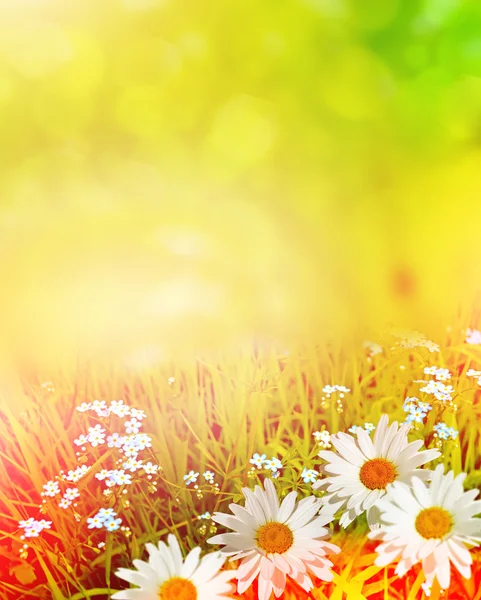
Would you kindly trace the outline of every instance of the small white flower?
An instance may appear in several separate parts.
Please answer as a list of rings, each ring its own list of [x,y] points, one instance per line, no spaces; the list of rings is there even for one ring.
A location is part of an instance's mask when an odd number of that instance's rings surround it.
[[[111,413],[122,418],[130,414],[130,408],[126,405],[124,404],[123,400],[119,400],[117,401],[113,400],[110,404],[109,409]]]
[[[94,400],[92,404],[92,408],[94,411],[103,410],[107,409],[106,402],[104,401]]]
[[[92,404],[90,403],[82,402],[79,406],[75,407],[78,412],[86,412],[92,409]]]
[[[149,461],[143,465],[143,468],[146,474],[156,474],[160,468],[159,465],[156,465]]]
[[[126,457],[131,458],[137,458],[138,454],[138,450],[133,446],[124,446],[123,449],[123,451]]]
[[[477,330],[468,328],[466,331],[466,343],[476,345],[480,345],[481,343],[481,332]]]
[[[112,518],[113,518],[118,515],[117,514],[114,510],[113,508],[102,508],[98,511],[97,515],[100,519],[105,520]]]
[[[61,499],[58,505],[61,508],[66,509],[73,503],[65,497]]]
[[[315,483],[316,481],[318,476],[318,472],[314,470],[304,468],[303,472],[301,474],[302,479],[303,477],[304,483]]]
[[[120,405],[116,407],[114,408],[116,409],[111,409],[111,412],[120,418],[123,418],[130,415],[130,410],[132,409],[126,405]]]
[[[128,434],[135,434],[139,433],[139,430],[141,426],[141,422],[135,419],[131,419],[131,420],[126,421],[125,420],[124,425]]]
[[[169,377],[168,380],[167,379],[169,385],[172,386],[175,382],[175,377]]]
[[[209,483],[214,483],[214,479],[215,475],[212,471],[207,471],[203,473],[203,475],[204,479]]]
[[[90,433],[88,438],[90,443],[91,443],[92,447],[96,447],[105,443],[105,434],[104,434],[97,432],[92,432],[94,433]]]
[[[35,522],[35,519],[31,517],[26,520],[20,520],[19,523],[19,527],[22,528],[29,528],[33,526]]]
[[[252,464],[258,468],[258,469],[262,469],[264,465],[264,463],[266,459],[266,454],[261,455],[257,453],[255,453],[251,459],[248,461]]]
[[[424,373],[427,374],[435,375],[436,380],[439,381],[446,381],[451,379],[451,374],[449,370],[444,368],[440,368],[433,366],[431,367],[425,367],[424,369]]]
[[[103,521],[100,517],[96,516],[87,519],[88,527],[90,529],[101,529],[103,526]]]
[[[474,377],[477,378],[481,377],[481,371],[470,368],[466,373],[466,376],[470,377]]]
[[[118,433],[116,432],[111,435],[107,437],[107,444],[109,448],[121,448],[124,443],[125,443],[125,436],[122,436]]]
[[[117,485],[128,485],[132,483],[131,477],[133,477],[130,475],[125,473],[124,470],[117,470],[119,471],[114,471],[114,473],[110,476]]]
[[[57,481],[48,481],[47,483],[43,485],[44,493],[45,496],[54,497],[58,494],[60,493],[59,484]]]
[[[99,417],[104,417],[106,418],[110,416],[110,411],[108,408],[106,409],[97,410],[96,412]]]
[[[147,416],[145,412],[144,411],[139,409],[131,408],[130,412],[130,416],[134,419],[141,421]]]
[[[184,474],[183,478],[186,484],[186,485],[190,485],[192,483],[196,483],[199,473],[197,473],[192,470],[187,474],[185,476]]]
[[[80,467],[78,467],[74,470],[69,470],[67,475],[63,475],[64,480],[75,482],[79,481],[90,469],[91,467],[89,466],[83,465]]]
[[[64,498],[68,500],[72,501],[80,496],[80,493],[79,493],[77,488],[67,488],[64,494]]]
[[[137,460],[133,458],[129,458],[127,461],[122,464],[123,469],[128,470],[131,472],[134,472],[140,469],[143,465],[143,461],[141,460]]]
[[[430,380],[424,387],[419,390],[427,394],[431,394],[440,401],[449,401],[453,399],[451,395],[455,392],[451,385],[446,385],[439,381]]]
[[[74,444],[78,446],[83,446],[87,444],[89,440],[88,441],[88,437],[82,434],[78,438],[74,440]]]
[[[106,469],[102,469],[99,473],[95,474],[95,479],[96,477],[99,481],[103,481],[105,479],[110,477],[112,473],[112,471]]]
[[[273,458],[265,460],[264,463],[264,467],[269,470],[270,470],[274,473],[277,473],[277,471],[283,468],[282,462],[278,459],[274,457]]]

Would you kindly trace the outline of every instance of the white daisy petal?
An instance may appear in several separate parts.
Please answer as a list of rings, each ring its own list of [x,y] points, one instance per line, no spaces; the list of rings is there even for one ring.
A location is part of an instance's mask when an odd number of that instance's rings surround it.
[[[160,541],[157,548],[152,544],[147,544],[147,549],[149,553],[149,563],[136,559],[133,564],[137,571],[121,568],[116,573],[118,577],[139,587],[135,589],[120,590],[111,597],[116,600],[158,600],[160,589],[168,590],[171,580],[177,591],[181,585],[185,587],[189,594],[195,590],[196,597],[200,600],[220,600],[230,597],[231,586],[228,582],[235,576],[235,571],[219,572],[224,563],[224,558],[220,552],[210,553],[199,562],[200,548],[194,548],[188,555],[184,563],[178,541],[173,535],[168,535],[168,545]],[[172,597],[172,587],[170,591],[165,591],[168,597]]]
[[[258,598],[264,600],[268,600],[273,591],[277,598],[282,595],[286,584],[286,576],[290,576],[306,589],[312,588],[312,582],[306,573],[314,568],[319,576],[324,575],[330,580],[332,576],[330,569],[332,563],[325,558],[327,554],[340,551],[338,547],[322,540],[328,536],[329,530],[324,526],[334,518],[332,513],[318,515],[321,504],[320,500],[312,495],[297,502],[297,492],[289,493],[280,506],[277,493],[273,482],[266,477],[263,489],[257,486],[254,492],[247,489],[242,490],[246,499],[245,509],[231,503],[230,507],[235,517],[221,513],[215,513],[214,520],[235,531],[220,534],[208,540],[209,543],[223,545],[222,554],[233,554],[232,559],[244,558],[237,571],[238,591],[242,595],[258,577]],[[252,531],[250,536],[242,535],[236,532],[246,530]],[[245,521],[245,528],[238,522]],[[255,528],[250,527],[255,523]]]
[[[454,478],[452,471],[445,475],[443,465],[439,465],[435,470],[429,483],[425,483],[417,477],[412,477],[411,486],[404,483],[396,482],[387,487],[386,495],[378,502],[378,507],[381,512],[380,527],[371,532],[368,537],[381,541],[376,550],[378,554],[375,564],[385,566],[397,558],[401,553],[401,559],[395,569],[397,575],[402,576],[416,563],[421,562],[427,582],[430,586],[435,576],[443,590],[450,586],[450,561],[463,577],[470,578],[472,558],[467,546],[477,546],[481,541],[481,519],[471,517],[470,507],[473,503],[473,492],[464,492],[461,487],[463,479]],[[472,509],[478,511],[479,507]]]
[[[313,485],[313,489],[322,489],[328,492],[322,499],[322,514],[344,509],[339,522],[344,527],[351,523],[355,518],[378,503],[389,485],[398,482],[409,482],[414,475],[423,480],[429,477],[429,471],[416,468],[440,455],[437,450],[418,451],[424,442],[420,441],[408,443],[409,424],[398,426],[396,421],[389,426],[388,415],[383,415],[377,424],[373,441],[365,431],[357,429],[357,439],[343,432],[330,437],[337,452],[324,451],[319,454],[326,462],[323,468],[330,476],[319,480]]]

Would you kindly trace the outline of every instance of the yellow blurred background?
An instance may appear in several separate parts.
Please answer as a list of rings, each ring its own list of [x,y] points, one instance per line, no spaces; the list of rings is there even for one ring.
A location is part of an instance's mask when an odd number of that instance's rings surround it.
[[[449,321],[460,307],[470,311],[481,285],[480,258],[481,11],[479,2],[315,0],[81,0],[0,0],[0,115],[1,157],[0,252],[2,353],[12,361],[49,365],[83,354],[121,358],[131,365],[161,359],[184,347],[200,349],[233,344],[252,335],[282,338],[307,334],[321,341],[360,328],[372,329],[389,324],[430,332]]]

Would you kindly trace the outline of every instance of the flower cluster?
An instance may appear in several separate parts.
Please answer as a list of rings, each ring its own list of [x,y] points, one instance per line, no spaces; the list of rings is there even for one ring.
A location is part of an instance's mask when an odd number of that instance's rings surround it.
[[[431,380],[427,382],[423,381],[421,382],[427,384],[419,390],[429,395],[433,395],[436,399],[442,402],[448,402],[452,401],[452,395],[455,391],[451,385],[446,385],[439,381]]]
[[[331,398],[329,397],[336,392],[340,392],[339,393],[340,398],[343,398],[345,394],[350,392],[351,390],[348,388],[344,386],[340,385],[325,385],[322,390],[324,394],[325,394],[327,398]]]
[[[376,426],[373,423],[367,422],[364,425],[364,427],[355,425],[351,426],[348,430],[351,434],[356,434],[358,430],[362,429],[366,431],[368,434],[372,434],[370,433],[375,430]]]
[[[104,528],[108,531],[112,532],[118,530],[122,521],[120,518],[115,518],[118,514],[111,508],[102,508],[92,517],[87,519],[89,529],[100,529]]]
[[[266,454],[259,455],[258,453],[255,453],[249,462],[253,465],[258,469],[265,469],[270,470],[273,474],[274,479],[280,475],[280,471],[283,467],[282,462],[278,458],[274,457],[270,459],[266,459]]]
[[[91,466],[86,465],[82,465],[73,470],[69,470],[67,474],[61,471],[62,478],[66,481],[77,482],[85,476],[90,470]]]
[[[139,452],[152,447],[151,439],[147,434],[138,432],[146,415],[145,412],[125,405],[122,400],[113,401],[108,405],[104,400],[96,400],[91,403],[84,402],[77,407],[79,413],[94,413],[97,419],[105,419],[113,415],[121,419],[129,416],[129,421],[123,423],[125,432],[111,432],[108,426],[98,423],[87,426],[86,432],[73,441],[83,453],[77,452],[83,463],[89,460],[88,452],[93,463],[89,464],[82,464],[67,472],[61,471],[53,479],[46,482],[41,493],[43,500],[39,508],[42,513],[47,512],[47,502],[49,498],[57,498],[56,503],[59,508],[65,510],[72,506],[77,507],[77,499],[82,497],[78,487],[68,486],[68,484],[75,483],[81,487],[78,483],[90,472],[94,465],[101,464],[101,468],[95,472],[95,479],[104,482],[106,487],[103,492],[106,497],[113,493],[109,488],[116,486],[128,486],[134,482],[133,477],[139,471],[150,480],[161,468],[152,462],[138,459]],[[86,520],[90,529],[103,527],[109,531],[115,531],[120,528],[121,519],[116,517],[112,509],[101,509],[95,516]],[[37,521],[31,518],[26,521],[21,521],[19,526],[25,529],[24,537],[37,537],[42,529],[50,527],[51,521]],[[103,449],[105,447],[118,450],[121,456],[117,461],[110,451],[103,456]],[[153,481],[149,486],[149,492],[153,493],[158,489]],[[74,510],[73,515],[77,521],[81,521],[81,516]],[[128,507],[129,501],[124,499],[124,507]],[[128,536],[129,527],[122,527]],[[127,494],[127,489],[122,489],[123,494]],[[107,460],[110,468],[105,468]]]
[[[445,368],[436,367],[435,365],[431,367],[424,367],[424,373],[427,374],[434,375],[437,381],[447,381],[451,379],[451,374],[449,370]]]
[[[324,449],[329,449],[331,446],[330,440],[331,436],[329,432],[327,430],[323,430],[321,431],[317,431],[313,433],[313,436],[316,442],[319,446]]]
[[[452,427],[449,427],[445,422],[441,422],[436,424],[433,428],[438,438],[444,440],[454,440],[458,437],[459,433],[457,430]]]
[[[73,503],[76,498],[80,497],[80,492],[79,494],[78,488],[67,488],[64,493],[63,497],[58,504],[60,508],[67,509]]]
[[[25,531],[21,537],[21,539],[28,538],[39,537],[39,534],[45,529],[50,529],[53,522],[44,520],[36,520],[32,518],[27,519],[18,521],[19,527]]]
[[[189,569],[184,566],[176,539],[169,535],[169,547],[160,541],[158,548],[148,543],[149,562],[136,561],[138,573],[121,568],[117,576],[140,587],[135,596],[145,597],[154,589],[167,598],[188,597],[207,597],[218,600],[233,592],[224,585],[227,579],[237,578],[237,594],[243,594],[257,579],[257,598],[264,600],[282,596],[289,577],[308,593],[313,589],[312,576],[325,581],[333,581],[332,562],[326,557],[341,550],[328,540],[330,525],[340,512],[340,526],[345,527],[365,512],[371,529],[370,538],[379,541],[375,565],[383,567],[399,558],[395,573],[402,576],[415,564],[421,562],[426,578],[424,589],[427,594],[436,578],[444,590],[449,586],[450,561],[465,579],[470,576],[472,560],[468,548],[481,542],[481,519],[474,518],[481,510],[481,502],[474,502],[479,490],[464,492],[462,484],[464,473],[455,478],[452,472],[445,475],[443,465],[438,466],[434,472],[422,467],[441,455],[436,448],[421,450],[423,440],[407,441],[411,423],[390,423],[384,414],[377,425],[372,440],[365,427],[356,427],[356,437],[344,432],[330,436],[334,451],[321,451],[323,478],[316,470],[304,468],[301,475],[305,483],[311,483],[313,490],[324,489],[326,493],[320,498],[310,495],[298,501],[296,491],[290,491],[281,502],[272,479],[265,477],[263,487],[243,488],[245,505],[229,504],[232,514],[206,512],[197,516],[197,520],[211,520],[229,530],[206,541],[221,546],[221,552],[202,559],[212,566],[208,589],[203,587],[201,574],[196,575],[194,564],[203,569],[199,559],[200,549],[195,549],[195,559],[188,557]],[[250,461],[254,469],[270,469],[273,462],[277,471],[283,465],[277,460],[256,453]],[[226,556],[241,562],[236,570],[215,575],[214,562],[220,569]],[[415,398],[407,398],[403,407],[412,415],[414,406],[426,413],[431,407]],[[99,513],[89,520],[92,528],[100,528],[103,515]],[[134,597],[130,589],[113,595],[118,600]],[[440,423],[435,428],[437,435],[445,431],[455,438],[451,429]],[[190,471],[185,478],[195,482],[200,474]],[[214,474],[207,470],[203,476],[208,482]],[[200,527],[205,534],[208,526],[204,523]],[[164,563],[176,567],[166,569]]]
[[[326,407],[332,395],[336,393],[338,394],[336,401],[336,409],[338,413],[343,413],[343,406],[342,399],[344,398],[345,394],[350,392],[351,390],[345,386],[335,384],[337,385],[326,385],[321,389],[324,394],[321,398],[321,407]]]
[[[397,345],[403,348],[410,348],[423,347],[428,349],[432,353],[440,351],[439,345],[431,341],[423,334],[417,331],[402,331],[394,330],[391,331],[392,335],[398,339]]]
[[[407,413],[406,420],[407,423],[422,423],[430,410],[432,409],[432,405],[428,403],[420,401],[417,397],[407,397],[403,404],[403,410]]]

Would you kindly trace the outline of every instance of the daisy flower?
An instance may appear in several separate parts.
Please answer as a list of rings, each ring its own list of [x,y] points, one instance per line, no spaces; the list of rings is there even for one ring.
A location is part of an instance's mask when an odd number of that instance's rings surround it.
[[[387,485],[395,481],[408,482],[413,475],[428,476],[431,472],[427,470],[422,471],[417,468],[441,455],[435,448],[418,452],[424,442],[420,440],[409,443],[407,436],[411,425],[407,423],[400,426],[395,422],[388,427],[388,415],[382,415],[372,440],[366,431],[361,428],[356,429],[357,439],[343,432],[332,436],[331,440],[337,452],[325,451],[318,453],[327,463],[323,468],[330,476],[313,483],[313,489],[326,488],[327,495],[322,498],[323,504],[321,513],[332,513],[345,509],[340,521],[341,526],[346,527],[358,516],[372,508],[385,493]],[[368,520],[372,523],[374,516],[374,512],[368,512]]]
[[[332,515],[317,516],[320,506],[320,501],[312,496],[296,501],[297,492],[293,491],[287,495],[280,506],[273,482],[269,479],[264,480],[264,490],[256,485],[254,492],[245,487],[242,491],[246,500],[245,507],[230,503],[231,515],[217,512],[212,516],[212,520],[234,531],[209,538],[208,543],[224,545],[222,553],[232,556],[231,560],[243,559],[237,572],[239,594],[244,593],[258,576],[258,600],[269,600],[272,590],[277,598],[283,593],[286,585],[286,576],[290,577],[308,592],[314,587],[308,572],[325,581],[333,580],[333,573],[329,570],[333,563],[326,558],[327,554],[341,551],[338,547],[324,540],[328,535],[328,529],[323,526],[332,520]]]
[[[466,474],[462,473],[455,477],[452,471],[444,475],[444,465],[437,465],[429,485],[417,477],[412,478],[412,488],[401,482],[394,482],[388,489],[387,493],[379,503],[381,526],[369,534],[370,539],[380,539],[382,543],[376,549],[378,556],[375,562],[378,566],[385,566],[400,557],[395,573],[401,577],[415,564],[421,562],[426,578],[427,587],[431,587],[435,576],[443,590],[450,586],[450,562],[466,580],[471,577],[472,558],[468,548],[472,546],[478,546],[481,541],[481,519],[473,517],[481,512],[481,500],[474,501],[480,492],[475,489],[464,493],[463,484]]]
[[[174,535],[169,535],[167,544],[159,542],[158,546],[151,544],[146,545],[149,555],[149,561],[135,560],[134,564],[138,571],[122,568],[115,572],[118,577],[139,587],[136,589],[120,591],[112,595],[112,600],[151,600],[159,598],[163,600],[222,600],[229,597],[233,587],[229,582],[236,574],[234,570],[219,572],[225,561],[220,552],[211,553],[199,559],[201,550],[198,546],[192,550],[184,560],[177,540]]]

